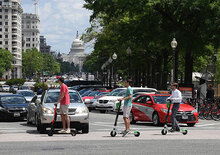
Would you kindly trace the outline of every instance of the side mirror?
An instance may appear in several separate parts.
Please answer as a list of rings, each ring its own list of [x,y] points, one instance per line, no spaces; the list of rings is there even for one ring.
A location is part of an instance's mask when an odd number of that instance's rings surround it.
[[[85,102],[87,104],[88,104],[92,101],[89,99],[85,99],[84,103]]]
[[[35,103],[37,104],[41,104],[41,101],[38,99],[36,99]]]
[[[146,104],[152,105],[154,103],[151,101],[147,101]]]

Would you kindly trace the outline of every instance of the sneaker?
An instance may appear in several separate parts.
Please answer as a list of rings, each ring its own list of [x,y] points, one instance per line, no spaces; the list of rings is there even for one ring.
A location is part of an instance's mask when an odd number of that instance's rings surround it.
[[[177,127],[176,130],[178,133],[180,130],[180,128]]]
[[[172,128],[168,131],[171,132],[175,132],[176,130]]]
[[[69,129],[67,129],[65,133],[71,133],[71,130]]]
[[[123,137],[129,133],[129,130],[125,130],[122,136]]]
[[[66,130],[62,129],[63,130],[58,131],[58,133],[66,133]]]

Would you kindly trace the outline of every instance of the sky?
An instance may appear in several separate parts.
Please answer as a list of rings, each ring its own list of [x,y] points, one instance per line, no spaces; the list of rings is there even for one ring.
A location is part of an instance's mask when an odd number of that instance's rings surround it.
[[[73,41],[76,37],[77,30],[79,31],[79,35],[80,35],[85,32],[86,28],[90,27],[89,19],[92,12],[83,8],[84,0],[39,0],[38,11],[38,12],[40,19],[40,35],[46,36],[47,44],[51,46],[52,50],[55,51],[63,53],[69,53],[71,45]],[[22,5],[24,14],[25,13],[35,13],[34,1],[32,0],[22,0]],[[86,53],[90,53],[90,49],[86,48]]]

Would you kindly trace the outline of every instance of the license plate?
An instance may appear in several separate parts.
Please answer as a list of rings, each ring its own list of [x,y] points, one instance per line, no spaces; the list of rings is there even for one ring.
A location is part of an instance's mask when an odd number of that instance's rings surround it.
[[[20,113],[14,113],[14,117],[20,117]]]
[[[188,116],[186,115],[182,115],[182,119],[188,119]]]

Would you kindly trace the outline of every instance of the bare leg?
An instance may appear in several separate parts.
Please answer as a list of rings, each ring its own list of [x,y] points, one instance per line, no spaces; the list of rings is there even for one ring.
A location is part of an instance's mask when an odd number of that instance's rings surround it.
[[[125,130],[130,130],[130,119],[125,117],[123,117],[125,125]]]
[[[62,114],[61,117],[63,128],[65,131],[66,129],[66,122],[65,115]]]
[[[65,115],[67,127],[67,129],[70,129],[70,117],[67,115],[69,114]]]

